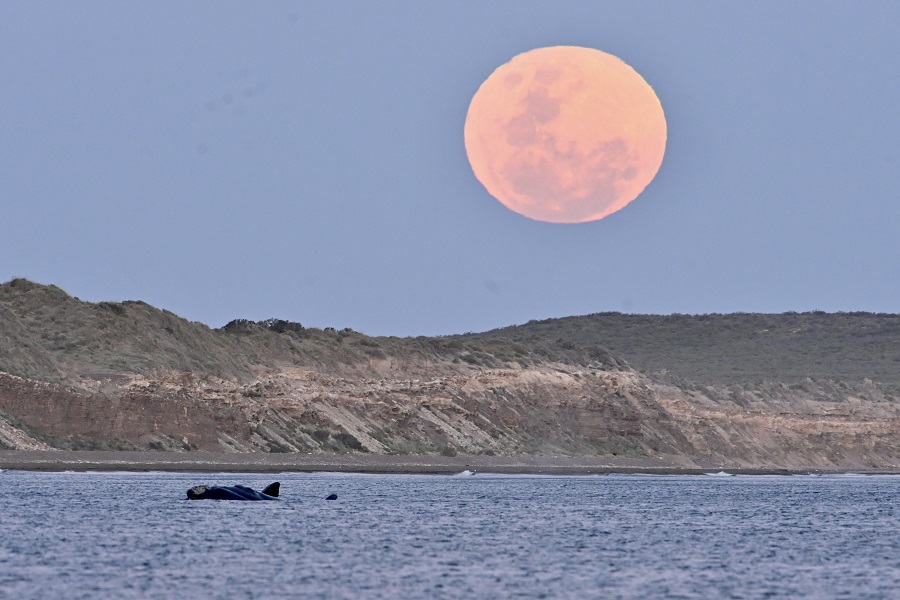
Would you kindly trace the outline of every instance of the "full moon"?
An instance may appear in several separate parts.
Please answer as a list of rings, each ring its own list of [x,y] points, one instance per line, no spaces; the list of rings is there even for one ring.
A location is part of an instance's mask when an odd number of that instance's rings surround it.
[[[491,195],[512,210],[534,220],[557,223],[578,223],[599,220],[623,208],[641,194],[658,172],[665,151],[667,131],[662,105],[650,85],[633,69],[617,57],[595,49],[563,46],[536,49],[519,55],[495,70],[479,88],[469,106],[464,129],[465,148],[475,175]]]

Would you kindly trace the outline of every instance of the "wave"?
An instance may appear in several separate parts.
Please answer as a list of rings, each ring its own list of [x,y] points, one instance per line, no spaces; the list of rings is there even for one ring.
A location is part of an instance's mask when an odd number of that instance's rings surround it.
[[[461,472],[454,474],[453,477],[467,477],[472,476],[476,474],[476,471],[465,470]]]

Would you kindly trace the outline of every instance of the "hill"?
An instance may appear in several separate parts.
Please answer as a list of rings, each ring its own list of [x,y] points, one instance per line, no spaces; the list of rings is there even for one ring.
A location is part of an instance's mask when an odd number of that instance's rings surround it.
[[[526,347],[554,342],[558,345],[601,345],[644,373],[670,373],[685,379],[707,383],[743,383],[765,381],[795,383],[808,378],[860,382],[867,379],[893,385],[900,385],[900,315],[857,312],[832,314],[816,312],[775,314],[639,315],[609,313],[538,321],[470,336],[474,339],[507,341]]]
[[[0,350],[0,371],[44,381],[71,383],[81,378],[94,379],[105,374],[140,373],[159,368],[193,372],[240,380],[251,379],[260,369],[301,366],[356,373],[370,369],[370,363],[388,359],[425,361],[432,359],[488,367],[539,360],[563,360],[578,364],[617,366],[620,362],[607,351],[591,342],[576,346],[548,341],[528,347],[499,338],[473,336],[428,338],[370,337],[346,328],[340,330],[307,328],[298,323],[275,319],[259,322],[237,319],[216,330],[138,301],[85,303],[54,286],[44,286],[20,278],[0,285],[0,330],[4,334]]]
[[[317,329],[278,319],[256,322],[238,319],[216,330],[138,301],[86,303],[55,287],[18,279],[0,285],[0,448],[208,450],[223,452],[360,452],[414,454],[555,455],[659,458],[675,464],[772,468],[826,466],[880,468],[900,466],[900,412],[896,345],[900,320],[893,315],[803,313],[780,315],[641,316],[611,313],[534,322],[478,334],[416,338],[372,337],[347,329]]]

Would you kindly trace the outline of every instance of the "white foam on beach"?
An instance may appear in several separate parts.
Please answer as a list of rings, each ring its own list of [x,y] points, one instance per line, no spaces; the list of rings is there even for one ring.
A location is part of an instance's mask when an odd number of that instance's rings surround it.
[[[704,475],[714,477],[733,477],[734,475],[735,474],[725,472],[723,471],[718,471],[720,472],[710,473],[704,473]]]

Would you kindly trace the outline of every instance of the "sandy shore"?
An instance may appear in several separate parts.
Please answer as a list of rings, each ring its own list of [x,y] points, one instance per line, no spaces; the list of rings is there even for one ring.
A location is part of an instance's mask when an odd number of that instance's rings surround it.
[[[158,452],[52,451],[0,451],[0,469],[47,471],[133,471],[206,472],[328,472],[440,474],[457,473],[466,470],[495,473],[564,475],[626,473],[669,474],[695,474],[723,471],[740,474],[840,473],[848,469],[731,468],[717,465],[687,466],[663,459],[648,458],[586,457],[551,457],[517,456],[513,457],[393,455],[359,454],[235,454],[200,452],[180,453]],[[896,470],[865,470],[869,473],[896,473]]]

